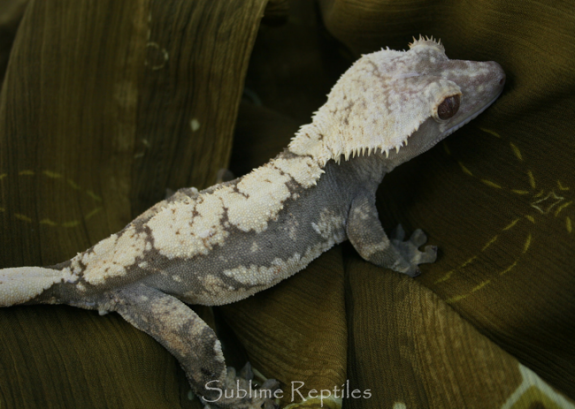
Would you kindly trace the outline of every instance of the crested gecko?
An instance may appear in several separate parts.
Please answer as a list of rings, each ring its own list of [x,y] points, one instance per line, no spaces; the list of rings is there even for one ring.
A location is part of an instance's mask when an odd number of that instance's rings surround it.
[[[348,239],[363,258],[379,266],[412,276],[419,274],[419,264],[435,262],[437,249],[431,245],[419,250],[428,239],[419,228],[407,241],[401,228],[390,238],[382,228],[375,205],[375,192],[385,175],[399,165],[426,151],[482,112],[497,99],[505,84],[505,75],[498,63],[450,60],[439,41],[421,37],[412,43],[407,51],[383,50],[363,56],[346,71],[329,93],[327,101],[314,115],[311,123],[300,128],[285,150],[266,164],[240,178],[201,190],[185,187],[140,215],[121,230],[67,261],[51,267],[19,267],[0,270],[0,306],[41,303],[70,305],[104,312],[115,311],[131,324],[152,336],[177,358],[185,372],[192,388],[208,405],[235,408],[274,407],[269,393],[248,397],[233,396],[237,387],[251,388],[247,378],[226,367],[220,344],[213,330],[185,304],[220,305],[235,302],[272,286],[301,270],[326,250]],[[267,380],[260,390],[270,392],[278,386],[274,380]],[[230,399],[221,393],[229,390]]]

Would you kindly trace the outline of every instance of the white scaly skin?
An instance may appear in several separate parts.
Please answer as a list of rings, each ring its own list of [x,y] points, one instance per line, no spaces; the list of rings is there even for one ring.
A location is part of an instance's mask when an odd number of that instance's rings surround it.
[[[442,45],[430,39],[419,38],[405,51],[384,50],[363,56],[338,81],[310,124],[302,127],[286,150],[266,164],[243,177],[199,192],[195,188],[183,189],[138,217],[122,230],[68,261],[48,268],[25,267],[0,270],[0,306],[28,303],[59,303],[103,311],[116,311],[130,323],[154,337],[177,358],[186,372],[193,390],[208,400],[218,399],[219,391],[210,388],[234,388],[235,372],[226,369],[219,342],[214,333],[185,303],[219,305],[243,299],[296,273],[333,245],[349,239],[362,257],[378,265],[413,276],[419,273],[418,264],[435,261],[436,249],[428,245],[423,252],[418,249],[427,239],[420,229],[404,242],[401,228],[391,241],[381,227],[375,206],[375,191],[387,172],[425,151],[476,116],[495,100],[503,88],[505,76],[498,63],[448,60]],[[271,399],[231,399],[216,401],[220,407],[272,407]],[[272,390],[277,385],[271,380],[264,387]]]

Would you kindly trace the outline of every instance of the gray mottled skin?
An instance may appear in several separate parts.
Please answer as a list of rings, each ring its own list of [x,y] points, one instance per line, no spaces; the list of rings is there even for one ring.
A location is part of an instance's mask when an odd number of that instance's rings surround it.
[[[214,333],[186,304],[220,305],[240,300],[269,287],[303,269],[309,262],[334,245],[348,239],[363,258],[377,265],[413,276],[419,274],[419,264],[436,261],[436,247],[417,250],[427,239],[419,228],[406,242],[401,227],[390,240],[381,226],[375,206],[375,192],[386,173],[428,149],[483,111],[501,92],[506,77],[497,63],[448,60],[441,45],[431,40],[419,39],[405,52],[385,50],[362,57],[335,85],[326,104],[317,112],[312,123],[303,127],[284,151],[269,163],[243,177],[199,192],[192,188],[182,189],[138,217],[123,230],[66,262],[49,268],[25,267],[0,270],[0,306],[28,303],[59,303],[103,311],[116,311],[134,326],[154,337],[180,361],[195,392],[223,408],[273,407],[270,399],[219,399],[219,392],[208,387],[234,389],[237,379],[247,388],[245,378],[226,368],[219,342]],[[270,380],[263,389],[273,390],[277,385]]]

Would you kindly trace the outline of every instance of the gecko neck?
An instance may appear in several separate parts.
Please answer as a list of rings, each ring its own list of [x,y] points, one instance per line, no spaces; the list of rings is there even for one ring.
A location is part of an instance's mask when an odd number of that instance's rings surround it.
[[[295,135],[288,146],[287,151],[296,155],[307,156],[311,157],[322,169],[324,167],[330,159],[335,159],[329,149],[324,142],[326,134],[325,130],[322,130],[318,123],[319,121],[314,120],[314,122],[302,126]]]
[[[302,126],[287,147],[287,151],[295,155],[310,157],[320,168],[324,168],[330,160],[338,163],[358,157],[364,157],[373,156],[378,158],[377,160],[383,162],[388,172],[404,161],[403,154],[406,149],[401,145],[389,147],[384,134],[380,139],[356,135],[350,137],[341,127],[329,125],[328,116],[322,108],[314,117],[313,122]],[[402,155],[397,154],[402,150]]]
[[[385,156],[380,154],[368,154],[346,159],[343,158],[338,162],[331,160],[324,167],[325,172],[322,176],[333,191],[332,194],[344,201],[351,200],[358,195],[360,191],[368,192],[374,195],[384,177],[388,172],[386,165]]]

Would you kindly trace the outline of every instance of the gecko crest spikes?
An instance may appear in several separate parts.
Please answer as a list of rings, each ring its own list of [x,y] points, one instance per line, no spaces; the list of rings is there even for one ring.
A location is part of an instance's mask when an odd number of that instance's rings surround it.
[[[202,191],[192,188],[181,189],[136,218],[123,229],[69,260],[53,267],[19,267],[0,270],[0,306],[28,303],[66,304],[106,312],[117,312],[129,323],[153,337],[178,359],[194,391],[213,407],[243,409],[274,406],[269,398],[258,399],[250,388],[247,399],[239,397],[236,384],[248,391],[250,377],[226,367],[219,340],[213,330],[186,304],[220,305],[238,301],[270,287],[304,269],[310,262],[335,245],[349,239],[356,250],[364,259],[379,266],[414,277],[420,273],[419,264],[435,262],[436,248],[429,245],[420,250],[428,239],[419,228],[405,241],[402,227],[388,237],[380,222],[376,208],[376,191],[384,176],[398,165],[422,153],[476,116],[492,103],[502,90],[505,76],[497,63],[449,60],[439,42],[421,37],[406,51],[384,50],[364,56],[345,73],[330,92],[327,103],[315,113],[312,123],[301,128],[287,148],[275,158],[241,178],[219,184]],[[260,396],[268,396],[278,387],[277,382],[268,379],[258,390]]]
[[[311,155],[322,167],[330,160],[337,160],[342,155],[346,161],[358,149],[390,151],[405,144],[430,118],[439,123],[431,132],[440,135],[456,129],[484,108],[486,100],[493,101],[501,92],[504,75],[498,64],[491,62],[481,62],[450,60],[446,55],[443,45],[431,38],[421,38],[411,43],[409,51],[383,50],[362,56],[339,80],[329,94],[327,102],[316,113],[311,124],[303,126],[292,140],[289,146],[291,152],[302,155]]]
[[[445,52],[445,49],[441,43],[440,39],[435,40],[433,36],[428,37],[420,35],[418,39],[417,40],[414,36],[413,38],[413,42],[408,44],[409,48],[412,49],[417,46],[434,46],[436,47],[443,52]]]

